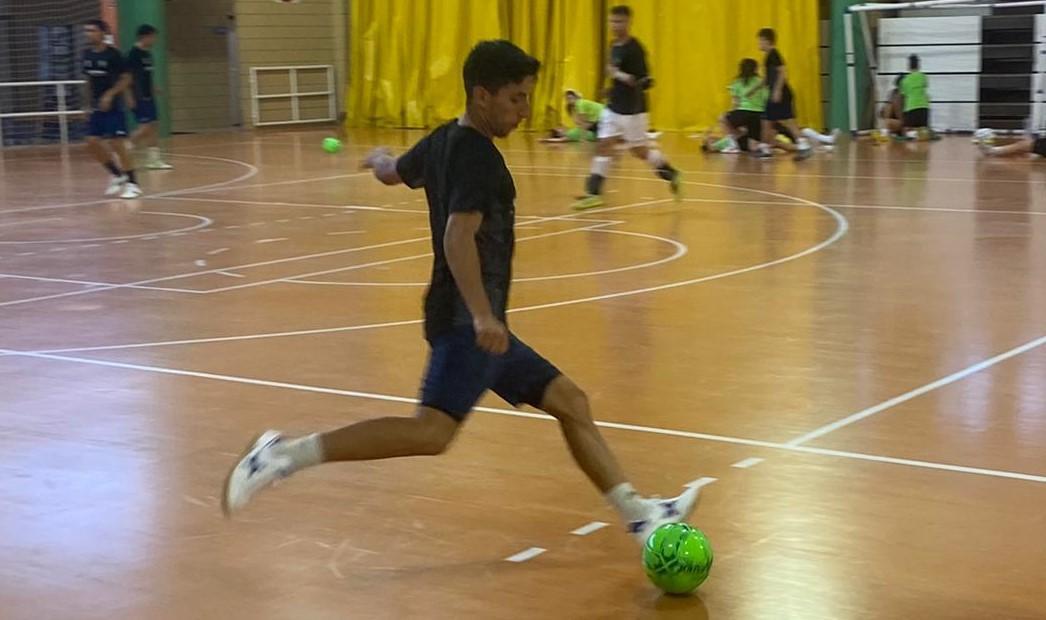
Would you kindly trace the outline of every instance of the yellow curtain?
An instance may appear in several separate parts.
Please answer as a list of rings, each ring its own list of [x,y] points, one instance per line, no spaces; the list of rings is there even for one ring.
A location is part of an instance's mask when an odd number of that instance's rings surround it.
[[[429,127],[458,115],[465,105],[460,68],[468,51],[479,39],[508,38],[539,59],[543,65],[534,96],[531,127],[545,129],[565,120],[563,90],[570,87],[599,100],[603,92],[602,72],[607,52],[605,34],[608,8],[617,0],[353,0],[350,38],[351,67],[347,101],[349,122],[355,126]],[[711,126],[730,103],[726,90],[744,56],[762,60],[755,34],[762,27],[776,28],[780,47],[789,69],[789,80],[796,93],[798,119],[802,124],[821,127],[818,0],[769,1],[765,0],[622,0],[634,9],[634,34],[645,45],[656,84],[650,92],[652,122],[657,129],[691,130]]]

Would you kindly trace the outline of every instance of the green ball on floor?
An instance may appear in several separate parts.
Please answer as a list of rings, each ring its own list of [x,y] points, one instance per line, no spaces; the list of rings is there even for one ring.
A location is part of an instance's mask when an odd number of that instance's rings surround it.
[[[713,563],[713,552],[710,542],[702,531],[684,523],[665,524],[655,530],[646,541],[643,552],[643,563],[647,576],[654,585],[669,594],[686,594],[692,592],[707,579]]]
[[[325,152],[333,154],[341,151],[343,147],[342,142],[338,138],[332,137],[326,137],[322,143],[322,147]]]

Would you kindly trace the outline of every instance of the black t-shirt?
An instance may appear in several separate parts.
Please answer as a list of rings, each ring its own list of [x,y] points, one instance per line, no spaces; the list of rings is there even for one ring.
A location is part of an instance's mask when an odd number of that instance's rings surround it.
[[[127,67],[131,71],[133,78],[134,92],[136,99],[143,100],[151,100],[153,97],[152,75],[153,71],[153,58],[150,51],[141,49],[136,45],[127,53]]]
[[[96,107],[102,95],[116,84],[122,74],[127,71],[123,57],[117,49],[107,45],[101,53],[90,48],[85,51],[82,58],[82,72],[87,75],[90,86],[92,107]],[[114,109],[120,105],[118,96],[114,101]]]
[[[638,81],[649,77],[645,51],[641,44],[633,37],[624,43],[612,45],[610,51],[610,63],[623,72],[635,77]],[[612,83],[608,99],[608,107],[615,113],[627,115],[639,114],[647,111],[647,106],[645,90],[640,84],[632,86],[615,79]]]
[[[514,249],[514,203],[516,192],[511,175],[501,154],[492,141],[471,127],[462,126],[455,120],[436,129],[397,160],[396,170],[406,185],[412,188],[424,187],[428,203],[434,257],[430,284],[425,299],[425,335],[430,340],[458,326],[472,325],[472,318],[458,289],[446,259],[443,240],[450,214],[456,212],[481,212],[484,218],[475,238],[480,260],[483,285],[495,315],[505,321],[512,272],[511,266]]]
[[[781,67],[785,65],[784,59],[776,48],[767,53],[764,63],[764,71],[766,78],[766,84],[770,91],[769,95],[773,97],[773,88],[777,82]],[[782,101],[790,100],[792,92],[786,78],[786,81],[782,88]]]

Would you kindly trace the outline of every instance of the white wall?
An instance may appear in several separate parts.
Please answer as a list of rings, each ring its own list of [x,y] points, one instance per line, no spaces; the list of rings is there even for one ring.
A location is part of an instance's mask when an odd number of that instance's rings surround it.
[[[916,53],[920,58],[922,71],[928,74],[931,100],[931,125],[938,130],[974,130],[978,123],[980,87],[978,74],[981,70],[981,18],[977,16],[935,16],[919,17],[886,18],[879,21],[879,62],[878,99],[883,102],[891,90],[896,76],[908,72],[908,56]]]

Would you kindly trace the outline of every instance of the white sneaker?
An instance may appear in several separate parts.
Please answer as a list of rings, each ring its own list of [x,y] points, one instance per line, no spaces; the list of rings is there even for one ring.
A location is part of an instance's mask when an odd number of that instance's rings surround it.
[[[124,191],[124,187],[128,180],[126,176],[121,175],[119,176],[111,176],[109,185],[105,192],[105,196],[114,196]]]
[[[273,448],[283,440],[282,434],[274,430],[268,430],[256,438],[243,454],[240,460],[228,474],[222,499],[222,509],[227,517],[244,507],[257,492],[290,475],[291,461],[289,457],[276,455]]]
[[[118,196],[122,199],[133,199],[141,197],[144,194],[137,184],[128,182],[124,185],[122,193]]]
[[[628,532],[634,536],[640,545],[644,545],[651,534],[658,528],[666,524],[683,522],[687,520],[695,509],[698,503],[700,492],[700,487],[689,488],[677,497],[665,500],[659,499],[644,500],[648,503],[648,513],[646,518],[628,523],[627,528]]]
[[[162,160],[160,148],[156,147],[150,147],[148,153],[146,168],[154,170],[168,170],[174,167]]]

